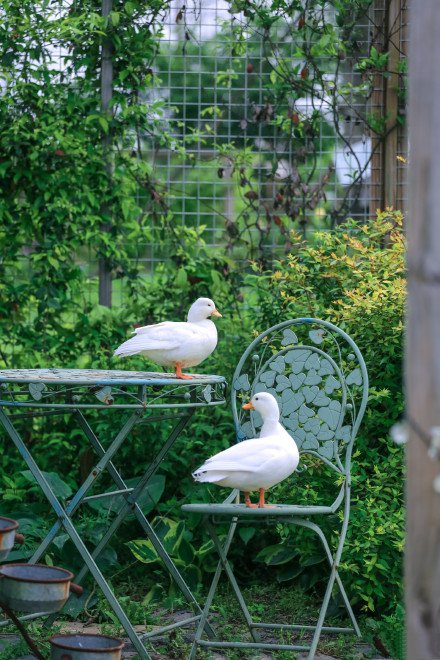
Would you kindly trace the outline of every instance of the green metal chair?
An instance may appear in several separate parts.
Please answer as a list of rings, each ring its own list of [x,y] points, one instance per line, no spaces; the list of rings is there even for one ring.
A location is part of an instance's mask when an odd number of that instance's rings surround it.
[[[258,391],[268,391],[276,397],[280,406],[282,423],[296,441],[301,453],[313,456],[313,462],[334,473],[340,486],[333,501],[326,504],[276,504],[275,508],[250,509],[239,503],[236,490],[221,504],[187,504],[182,507],[184,512],[201,515],[220,558],[196,633],[189,659],[195,659],[197,647],[309,651],[309,660],[314,658],[321,633],[354,633],[360,636],[360,631],[338,571],[349,521],[351,479],[350,475],[353,446],[367,404],[368,392],[368,376],[364,360],[355,342],[339,328],[328,322],[312,318],[298,318],[281,323],[266,330],[253,341],[240,360],[232,380],[232,409],[238,441],[257,436],[262,422],[258,413],[243,411],[242,404]],[[238,524],[264,524],[277,523],[305,527],[315,532],[322,544],[330,569],[329,579],[316,625],[265,623],[253,621],[228,559],[228,553]],[[220,577],[224,570],[229,580],[247,625],[252,641],[240,642],[202,639],[203,634]],[[342,600],[352,625],[348,627],[331,627],[324,624],[334,585],[339,588]],[[275,644],[261,641],[258,630],[301,631],[313,637],[310,643]],[[334,527],[340,526],[339,540],[333,548],[317,521],[324,516],[333,516]],[[304,468],[293,475],[296,492],[305,491],[308,473]],[[227,539],[220,540],[216,527],[230,522]]]

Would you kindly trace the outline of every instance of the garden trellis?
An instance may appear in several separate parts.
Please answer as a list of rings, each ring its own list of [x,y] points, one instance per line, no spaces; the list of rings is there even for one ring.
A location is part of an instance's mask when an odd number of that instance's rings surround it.
[[[280,191],[285,198],[289,183],[300,187],[295,192],[301,199],[294,208],[287,209],[290,218],[306,228],[331,227],[348,215],[365,220],[378,207],[403,203],[403,191],[394,190],[386,200],[377,180],[384,175],[380,145],[373,129],[379,129],[385,114],[385,96],[391,92],[383,81],[403,72],[405,7],[395,2],[363,3],[364,11],[357,10],[356,22],[350,28],[348,47],[343,46],[344,28],[338,28],[334,3],[313,7],[313,3],[305,3],[307,15],[297,9],[288,16],[279,10],[276,19],[263,26],[254,3],[234,3],[217,0],[188,8],[179,2],[172,4],[166,18],[160,53],[155,64],[155,94],[166,101],[168,114],[178,119],[177,139],[189,139],[194,133],[203,136],[195,145],[186,147],[193,158],[184,166],[171,151],[155,153],[154,167],[182,224],[205,225],[209,244],[222,246],[225,223],[235,222],[243,207],[243,198],[256,202],[251,209],[262,219],[268,213],[282,215],[286,209],[277,197]],[[300,35],[305,17],[316,22],[317,39]],[[400,56],[391,63],[394,69],[384,77],[376,75],[386,70],[390,56],[383,53],[392,47]],[[394,157],[407,153],[400,131]],[[240,170],[241,163],[252,170],[249,184],[244,183]],[[288,73],[292,74],[287,91],[281,87]],[[403,107],[394,107],[395,114],[403,115]],[[258,198],[246,197],[247,192],[257,192]],[[398,161],[393,164],[395,170],[402,170]],[[387,118],[387,128],[391,130],[391,118]],[[369,70],[377,74],[369,80]],[[280,241],[268,242],[277,247]]]
[[[331,229],[348,216],[366,221],[378,208],[401,206],[405,200],[405,179],[404,84],[406,32],[406,6],[404,2],[352,3],[352,11],[341,20],[334,3],[292,3],[288,11],[278,9],[267,19],[270,3],[213,1],[200,4],[172,3],[166,15],[159,53],[154,63],[150,98],[163,100],[165,116],[175,121],[171,129],[176,142],[186,142],[186,160],[177,150],[161,148],[159,141],[146,141],[159,189],[178,224],[203,230],[202,235],[207,244],[215,248],[226,246],[234,256],[267,257],[290,249],[288,230],[295,227],[307,236],[317,228]],[[167,254],[162,245],[154,240],[140,248],[138,256],[148,271]],[[315,35],[303,32],[315,21]]]
[[[379,208],[402,206],[405,200],[405,86],[406,0],[296,1],[289,4],[240,0],[212,0],[203,3],[159,2],[148,6],[132,0],[40,3],[6,3],[2,9],[1,75],[3,116],[1,164],[2,187],[5,193],[1,211],[8,255],[3,268],[23,261],[32,279],[44,263],[45,279],[56,289],[58,280],[75,279],[78,265],[89,280],[89,300],[96,299],[99,261],[99,302],[118,305],[132,295],[137,275],[151,276],[162,261],[180,267],[202,241],[225,259],[224,270],[253,258],[264,266],[292,249],[291,229],[308,238],[317,229],[330,230],[349,216],[365,221]],[[179,281],[185,283],[188,274],[183,267]],[[118,282],[112,301],[111,283]]]

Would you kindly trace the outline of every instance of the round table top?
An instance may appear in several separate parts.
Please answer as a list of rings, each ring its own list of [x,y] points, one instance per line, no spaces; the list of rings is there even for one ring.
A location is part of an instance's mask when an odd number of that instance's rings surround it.
[[[216,375],[190,374],[192,379],[179,379],[172,373],[137,371],[115,370],[75,369],[9,369],[0,371],[0,383],[31,383],[54,384],[97,385],[191,385],[210,385],[226,382],[224,377]]]

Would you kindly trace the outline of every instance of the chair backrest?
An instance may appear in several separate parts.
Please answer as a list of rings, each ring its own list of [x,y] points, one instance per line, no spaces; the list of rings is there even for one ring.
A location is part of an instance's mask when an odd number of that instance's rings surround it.
[[[232,382],[232,408],[238,441],[258,436],[262,421],[259,413],[242,411],[242,404],[258,391],[268,391],[276,397],[281,411],[281,422],[295,440],[301,453],[313,454],[341,474],[349,475],[353,444],[366,407],[368,395],[368,376],[364,360],[355,342],[341,329],[329,322],[312,318],[298,318],[283,322],[270,328],[258,336],[245,351],[237,366]]]

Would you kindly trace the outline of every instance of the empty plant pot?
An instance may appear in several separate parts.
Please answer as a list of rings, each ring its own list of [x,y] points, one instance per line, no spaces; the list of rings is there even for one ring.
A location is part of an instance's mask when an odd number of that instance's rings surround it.
[[[16,534],[16,530],[19,526],[19,523],[12,519],[4,517],[0,517],[0,560],[5,560],[16,542],[21,543],[24,541],[24,537],[20,534]]]
[[[65,569],[38,564],[9,564],[0,566],[0,602],[12,609],[30,613],[41,612],[56,612],[62,608],[66,601],[71,590],[78,595],[82,593],[82,587],[70,583],[74,575]]]
[[[52,637],[50,641],[51,647],[51,660],[120,660],[122,650],[124,643],[119,639],[101,635],[89,634],[69,634],[65,635],[59,635]]]

